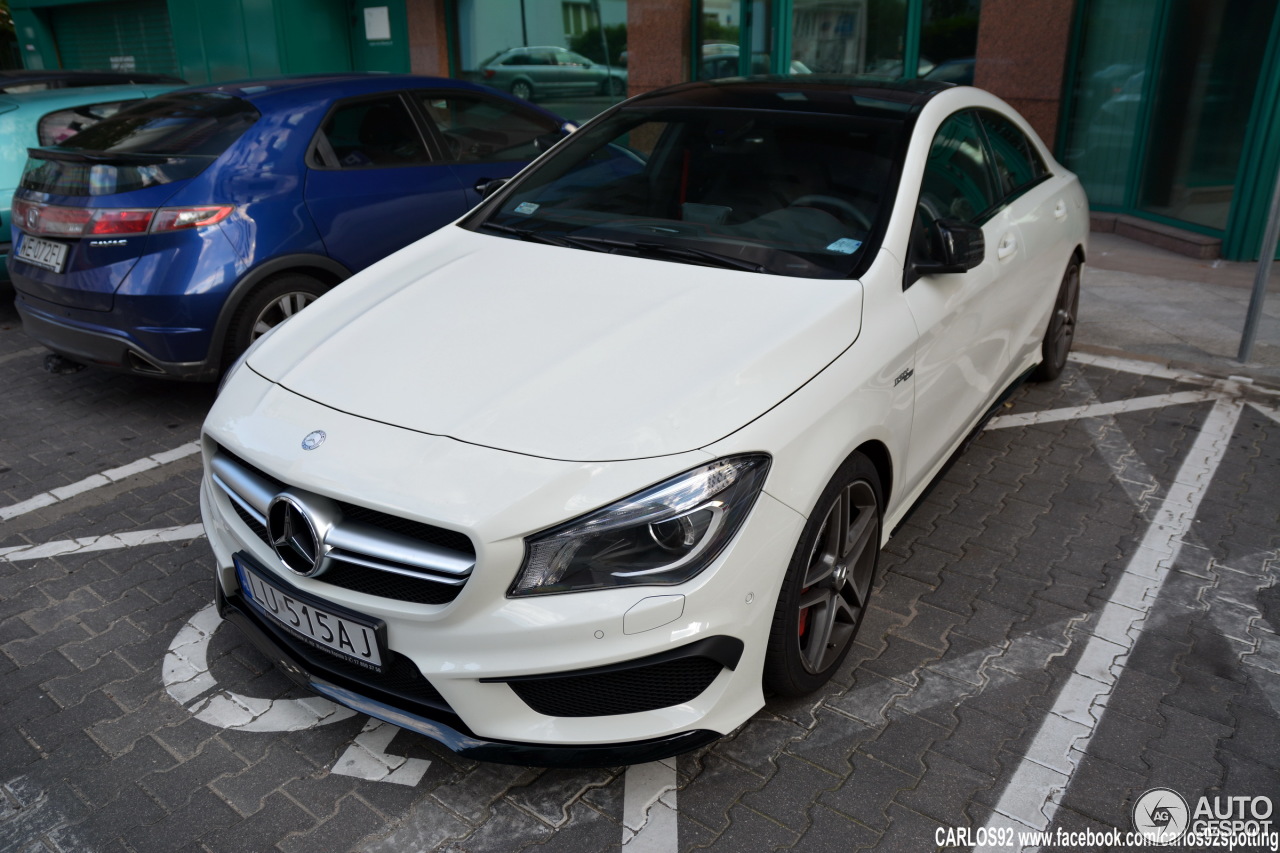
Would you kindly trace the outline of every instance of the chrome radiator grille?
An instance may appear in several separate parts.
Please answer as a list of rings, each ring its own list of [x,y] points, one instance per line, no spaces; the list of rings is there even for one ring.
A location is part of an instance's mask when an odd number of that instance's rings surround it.
[[[475,566],[475,547],[464,534],[340,501],[334,501],[279,482],[220,447],[211,460],[212,481],[228,498],[239,518],[257,538],[274,547],[270,518],[272,507],[286,497],[294,507],[305,507],[316,553],[316,571],[303,574],[321,582],[372,595],[417,603],[442,604],[454,600]],[[282,561],[287,569],[299,571],[287,561]]]

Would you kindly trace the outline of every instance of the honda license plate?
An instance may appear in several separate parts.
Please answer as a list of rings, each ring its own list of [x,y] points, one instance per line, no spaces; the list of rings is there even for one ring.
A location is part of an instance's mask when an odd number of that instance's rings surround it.
[[[62,272],[66,259],[68,248],[66,244],[39,238],[24,234],[16,252],[18,258],[29,263],[51,270],[58,273]]]

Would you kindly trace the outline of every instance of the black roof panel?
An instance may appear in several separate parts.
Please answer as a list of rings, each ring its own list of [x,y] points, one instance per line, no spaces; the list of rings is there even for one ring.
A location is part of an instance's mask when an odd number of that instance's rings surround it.
[[[898,80],[890,81],[844,76],[804,75],[777,75],[726,79],[676,85],[637,96],[622,106],[751,109],[787,110],[841,114],[912,115],[937,93],[954,87],[950,84],[924,80]]]

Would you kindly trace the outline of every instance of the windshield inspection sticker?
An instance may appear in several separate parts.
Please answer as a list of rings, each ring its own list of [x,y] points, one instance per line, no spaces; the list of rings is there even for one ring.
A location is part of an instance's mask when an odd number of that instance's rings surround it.
[[[849,238],[842,238],[825,247],[829,251],[837,252],[845,254],[853,254],[861,247],[862,241]]]
[[[514,207],[514,212],[525,215],[531,215],[539,208],[538,204],[530,202],[524,202]]]

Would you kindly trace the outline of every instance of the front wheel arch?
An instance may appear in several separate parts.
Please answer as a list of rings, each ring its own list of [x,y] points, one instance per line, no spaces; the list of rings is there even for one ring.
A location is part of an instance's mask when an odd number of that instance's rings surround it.
[[[812,693],[824,685],[840,667],[851,648],[866,611],[877,578],[880,544],[883,534],[885,502],[879,469],[868,455],[856,450],[842,462],[820,493],[793,551],[779,590],[770,629],[763,671],[763,688],[775,694],[794,697]]]

